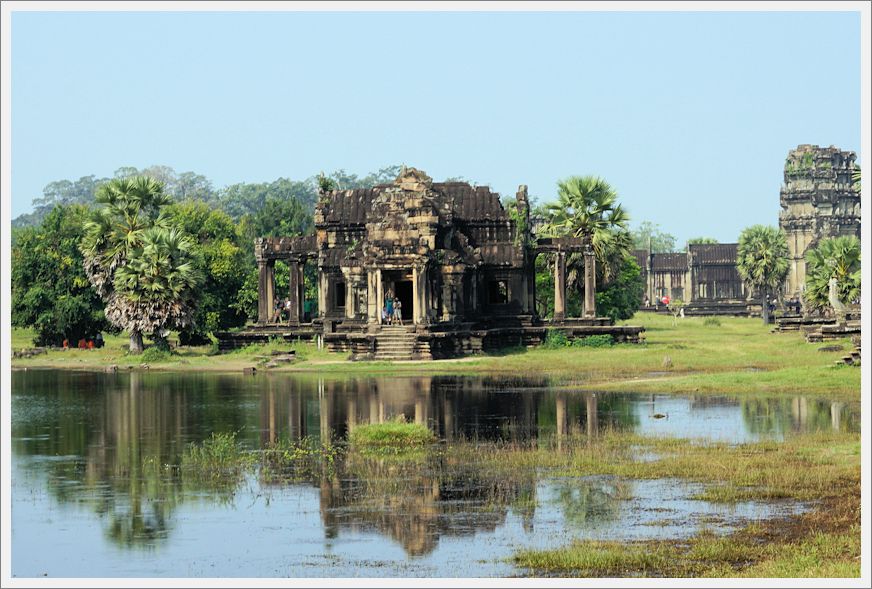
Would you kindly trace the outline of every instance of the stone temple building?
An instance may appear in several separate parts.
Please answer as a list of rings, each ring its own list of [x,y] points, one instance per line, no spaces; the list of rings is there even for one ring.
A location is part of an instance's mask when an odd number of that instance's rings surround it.
[[[276,299],[289,299],[292,311],[289,325],[274,328],[289,337],[318,336],[331,351],[350,351],[360,357],[391,358],[426,358],[456,355],[509,345],[532,345],[542,341],[546,327],[535,315],[535,256],[546,252],[554,255],[555,283],[554,319],[570,338],[608,333],[620,341],[637,341],[641,328],[612,326],[608,319],[595,317],[592,296],[587,303],[585,317],[572,320],[565,318],[565,262],[568,252],[583,250],[580,239],[536,239],[530,228],[530,211],[526,186],[520,185],[513,208],[505,209],[497,193],[462,182],[434,182],[425,173],[409,167],[393,183],[364,189],[335,190],[321,194],[315,209],[315,235],[256,239],[255,253],[259,269],[259,322],[261,335],[270,328]],[[318,318],[306,317],[303,306],[304,268],[307,263],[317,266]],[[404,325],[383,325],[381,312],[388,298],[400,300]],[[281,259],[289,268],[289,292],[275,292],[275,263]]]
[[[845,235],[860,237],[860,195],[853,184],[855,153],[832,147],[824,148],[813,145],[801,145],[788,153],[784,170],[784,184],[781,188],[779,226],[786,234],[790,258],[790,269],[782,294],[787,299],[800,298],[805,282],[805,254],[823,239]],[[739,315],[760,313],[760,302],[742,280],[736,268],[738,243],[709,245],[689,245],[684,253],[653,253],[637,249],[634,254],[646,284],[646,294],[651,302],[666,296],[689,303],[685,313],[703,315]]]
[[[685,313],[692,315],[747,315],[760,313],[759,304],[741,278],[736,267],[738,243],[721,244],[690,244],[683,253],[651,253],[646,250],[634,250],[634,256],[641,269],[647,299],[652,302],[668,297],[672,300],[680,300],[686,303]]]
[[[801,145],[789,152],[784,169],[784,183],[780,195],[781,212],[779,218],[779,227],[786,233],[791,259],[791,266],[785,289],[786,297],[800,296],[805,284],[806,270],[805,255],[808,250],[815,247],[821,239],[839,236],[853,235],[860,239],[860,193],[854,186],[853,178],[856,156],[854,152],[840,150],[833,146],[825,148],[814,145]]]

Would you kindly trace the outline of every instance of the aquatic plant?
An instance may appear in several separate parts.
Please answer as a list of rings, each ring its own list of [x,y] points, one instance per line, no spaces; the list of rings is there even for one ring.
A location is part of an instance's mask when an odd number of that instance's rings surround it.
[[[436,441],[434,434],[423,424],[405,422],[405,417],[401,415],[383,423],[357,426],[349,436],[349,444],[352,449],[358,449],[368,451],[375,451],[388,454],[405,452],[411,450],[418,450]]]

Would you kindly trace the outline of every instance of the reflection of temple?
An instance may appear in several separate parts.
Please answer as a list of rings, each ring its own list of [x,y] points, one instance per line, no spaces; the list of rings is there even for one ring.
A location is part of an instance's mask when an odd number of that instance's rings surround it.
[[[632,429],[638,425],[637,395],[606,393],[587,394],[553,389],[548,382],[500,377],[456,377],[448,376],[327,380],[319,378],[273,376],[253,379],[242,375],[69,373],[60,371],[13,372],[14,410],[11,445],[16,456],[52,457],[40,462],[47,473],[50,492],[58,502],[89,505],[98,514],[113,542],[126,546],[158,544],[172,532],[174,511],[182,501],[227,500],[233,489],[208,487],[177,467],[188,443],[206,440],[214,432],[236,432],[244,446],[254,449],[288,438],[340,439],[360,424],[383,422],[398,414],[428,425],[442,440],[494,440],[553,448],[566,447],[573,437],[593,436],[608,429]],[[535,481],[522,476],[508,480],[435,455],[426,462],[399,464],[355,458],[334,472],[320,472],[305,480],[321,489],[321,515],[328,535],[356,525],[395,537],[411,555],[426,553],[441,536],[494,527],[514,512],[527,523],[536,494]],[[802,431],[860,431],[859,405],[809,397],[741,398],[742,417],[751,432],[774,434]],[[733,401],[702,396],[692,402],[695,408],[735,406]]]
[[[298,439],[308,436],[322,439],[343,438],[358,424],[382,423],[402,414],[407,420],[428,425],[440,439],[519,440],[529,441],[544,436],[556,436],[558,442],[569,435],[595,435],[603,423],[610,428],[632,427],[636,420],[625,395],[584,393],[557,393],[545,388],[512,390],[511,382],[504,379],[442,377],[426,376],[403,378],[396,377],[306,381],[294,379],[270,379],[260,404],[261,443],[270,443],[282,438]]]
[[[504,523],[510,510],[523,518],[526,527],[530,529],[536,486],[536,475],[528,472],[513,478],[477,470],[467,465],[431,457],[422,462],[380,458],[369,458],[351,454],[340,472],[331,477],[322,477],[320,481],[321,514],[327,538],[337,537],[340,530],[363,531],[372,530],[395,539],[410,556],[428,554],[437,546],[440,537],[473,535],[477,532],[493,530]]]
[[[219,334],[225,348],[274,335],[290,338],[317,335],[332,351],[351,351],[360,358],[430,358],[472,353],[487,349],[541,343],[546,326],[536,315],[535,259],[539,254],[552,257],[555,281],[553,327],[564,330],[568,337],[609,334],[619,341],[638,341],[641,327],[614,326],[607,317],[596,317],[594,299],[594,273],[587,272],[584,317],[566,321],[566,257],[570,252],[582,252],[592,269],[593,252],[585,252],[580,238],[536,238],[532,232],[526,185],[519,187],[514,205],[506,209],[495,192],[463,182],[436,182],[418,169],[404,169],[393,183],[364,189],[323,192],[315,208],[315,235],[256,239],[255,253],[259,269],[259,324],[246,333]],[[317,302],[317,317],[307,317],[305,299],[306,264],[317,265]],[[404,327],[383,325],[382,311],[399,301]],[[288,268],[289,291],[276,293],[276,263],[282,261]],[[282,327],[272,325],[276,299],[286,301],[291,310]]]

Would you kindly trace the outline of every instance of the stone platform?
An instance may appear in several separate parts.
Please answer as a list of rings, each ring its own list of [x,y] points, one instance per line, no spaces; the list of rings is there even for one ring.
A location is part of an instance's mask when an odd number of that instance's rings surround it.
[[[427,326],[419,325],[368,325],[357,322],[333,322],[304,324],[292,327],[285,325],[252,325],[238,332],[219,332],[219,350],[226,351],[255,343],[265,343],[276,337],[290,343],[298,339],[309,340],[318,338],[330,352],[349,353],[352,360],[425,360],[458,357],[514,347],[533,347],[543,343],[549,329],[561,330],[569,340],[599,335],[609,335],[618,343],[639,343],[644,328],[640,326],[613,326],[609,318],[569,319],[558,322],[535,322],[528,317],[518,321],[479,323],[446,323]]]

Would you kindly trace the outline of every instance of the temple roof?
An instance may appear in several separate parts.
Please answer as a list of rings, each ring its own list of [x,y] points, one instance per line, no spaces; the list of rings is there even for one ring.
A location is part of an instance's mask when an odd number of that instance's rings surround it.
[[[691,244],[689,248],[695,264],[706,265],[735,264],[737,260],[737,250],[738,244],[734,243],[724,243],[720,244]]]
[[[684,253],[657,253],[652,255],[652,271],[687,271],[687,255]]]
[[[437,206],[441,209],[446,204],[451,211],[455,221],[471,223],[496,220],[505,221],[510,218],[500,202],[499,194],[484,186],[473,187],[468,182],[444,182],[430,184],[427,191],[428,196],[438,201]],[[384,191],[398,188],[394,184],[358,189],[332,191],[321,197],[316,209],[323,215],[323,222],[329,224],[352,225],[362,225],[375,220],[370,218],[374,200]],[[417,192],[410,192],[410,195],[417,195]]]

